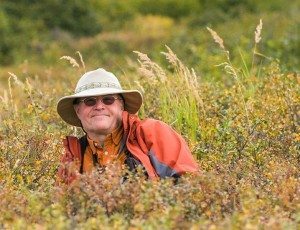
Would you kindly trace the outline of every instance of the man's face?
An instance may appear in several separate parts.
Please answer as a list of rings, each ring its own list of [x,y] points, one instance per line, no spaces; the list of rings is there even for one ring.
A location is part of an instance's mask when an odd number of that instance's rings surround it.
[[[91,137],[97,135],[106,135],[110,133],[120,125],[122,121],[123,103],[119,95],[105,95],[103,96],[97,96],[93,97],[81,98],[79,103],[74,105],[74,108],[78,117],[81,121],[83,127],[87,134]],[[110,97],[114,96],[115,100]],[[112,104],[108,105],[107,104],[113,102]]]

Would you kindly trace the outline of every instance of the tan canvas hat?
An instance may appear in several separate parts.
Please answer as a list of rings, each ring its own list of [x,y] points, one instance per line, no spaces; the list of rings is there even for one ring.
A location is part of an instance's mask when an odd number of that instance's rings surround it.
[[[135,114],[140,108],[142,104],[143,99],[141,93],[137,90],[123,90],[116,76],[110,72],[107,71],[101,68],[85,73],[79,80],[76,86],[75,91],[73,95],[63,97],[58,101],[57,108],[58,113],[64,121],[71,125],[81,127],[81,123],[78,118],[74,109],[73,103],[76,98],[79,98],[91,96],[98,96],[110,94],[121,94],[124,99],[124,109],[130,113]]]

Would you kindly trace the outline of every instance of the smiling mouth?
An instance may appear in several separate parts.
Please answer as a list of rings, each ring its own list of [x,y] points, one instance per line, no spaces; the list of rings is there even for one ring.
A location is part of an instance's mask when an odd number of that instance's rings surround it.
[[[102,114],[96,114],[94,115],[90,116],[92,117],[108,117],[110,115]]]

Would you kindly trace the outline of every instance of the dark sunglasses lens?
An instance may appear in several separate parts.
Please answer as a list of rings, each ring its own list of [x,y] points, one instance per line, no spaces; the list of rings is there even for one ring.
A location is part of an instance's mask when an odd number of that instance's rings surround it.
[[[94,106],[96,104],[97,100],[96,98],[88,98],[84,99],[84,104],[87,106]]]
[[[114,103],[115,99],[113,96],[105,96],[107,97],[103,97],[102,100],[103,104],[108,105],[110,105]]]

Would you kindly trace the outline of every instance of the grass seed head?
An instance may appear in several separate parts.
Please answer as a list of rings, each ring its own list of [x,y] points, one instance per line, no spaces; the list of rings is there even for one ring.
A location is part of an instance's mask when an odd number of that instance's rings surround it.
[[[80,68],[79,67],[79,65],[75,59],[69,56],[62,56],[60,59],[68,60],[70,64],[74,67]]]
[[[261,39],[261,35],[262,25],[263,27],[262,19],[260,19],[260,21],[256,28],[255,33],[255,42],[257,45],[260,41]]]
[[[219,43],[220,48],[224,50],[225,50],[225,49],[224,45],[223,40],[215,31],[208,27],[207,28],[207,29],[211,34],[214,40],[218,45]]]

